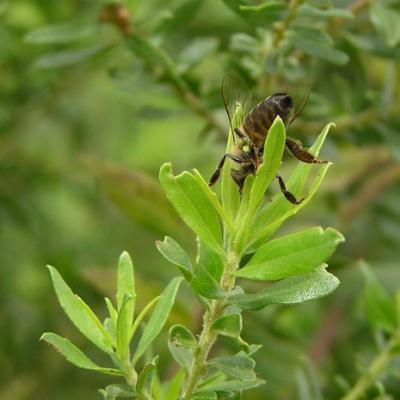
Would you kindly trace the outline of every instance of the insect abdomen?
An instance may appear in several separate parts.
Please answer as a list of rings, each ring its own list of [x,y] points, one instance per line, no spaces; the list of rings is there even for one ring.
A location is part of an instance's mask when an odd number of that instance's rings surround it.
[[[255,146],[262,147],[264,144],[268,131],[277,115],[279,114],[285,124],[287,122],[292,114],[293,108],[293,102],[290,96],[285,94],[276,94],[265,99],[255,106],[245,119],[243,125],[244,130]]]

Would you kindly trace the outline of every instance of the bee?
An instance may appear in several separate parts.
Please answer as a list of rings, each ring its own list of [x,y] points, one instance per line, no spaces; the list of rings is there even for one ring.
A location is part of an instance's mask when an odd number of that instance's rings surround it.
[[[214,185],[220,177],[221,171],[227,158],[232,160],[240,166],[236,169],[232,168],[230,172],[232,178],[238,186],[241,194],[247,175],[256,174],[257,169],[263,161],[264,145],[270,128],[275,119],[279,115],[287,129],[303,109],[308,100],[310,92],[309,88],[298,108],[295,106],[295,102],[292,96],[286,93],[276,93],[266,98],[253,107],[245,117],[240,127],[232,128],[232,121],[238,102],[245,111],[250,100],[250,90],[238,74],[231,72],[226,75],[222,83],[222,94],[232,133],[234,146],[232,152],[224,154],[209,182],[209,186]],[[321,164],[327,163],[327,161],[317,159],[302,146],[302,143],[287,136],[285,144],[290,153],[299,160],[306,163]],[[301,203],[303,199],[298,200],[292,193],[288,191],[282,176],[276,175],[282,193],[289,202],[296,205]]]

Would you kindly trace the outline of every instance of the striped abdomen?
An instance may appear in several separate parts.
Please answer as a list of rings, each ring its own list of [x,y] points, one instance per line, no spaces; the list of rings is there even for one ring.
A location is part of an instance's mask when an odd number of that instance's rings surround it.
[[[268,131],[276,117],[278,114],[286,125],[291,119],[294,111],[293,101],[290,95],[281,93],[277,93],[265,99],[254,107],[244,120],[243,129],[255,146],[260,148],[264,146]]]

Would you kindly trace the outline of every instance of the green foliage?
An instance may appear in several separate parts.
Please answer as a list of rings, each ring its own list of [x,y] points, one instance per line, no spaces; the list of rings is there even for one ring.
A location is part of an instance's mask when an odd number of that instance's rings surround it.
[[[143,367],[138,373],[135,368],[136,363],[143,355],[160,332],[167,320],[176,297],[182,278],[173,279],[160,296],[150,302],[138,317],[134,320],[136,294],[134,272],[132,261],[128,253],[124,252],[120,257],[118,265],[117,296],[117,309],[115,309],[110,300],[106,300],[115,331],[110,333],[107,329],[106,321],[103,325],[89,308],[78,296],[74,295],[55,268],[49,267],[54,286],[59,302],[70,319],[83,334],[103,351],[108,354],[117,368],[111,368],[99,367],[93,362],[80,350],[68,340],[53,333],[46,333],[42,335],[41,339],[49,343],[71,363],[80,368],[87,369],[110,375],[115,375],[125,377],[127,384],[126,388],[118,386],[109,386],[102,392],[105,399],[121,397],[136,397],[146,399],[151,398],[154,374],[158,361],[157,357]],[[130,346],[133,337],[146,312],[153,306],[155,302],[158,302],[144,329],[131,359]]]
[[[393,362],[399,350],[398,330],[399,306],[393,300],[398,289],[399,185],[399,10],[398,1],[318,0],[264,1],[250,0],[199,0],[67,2],[20,1],[3,1],[0,5],[1,60],[0,157],[1,341],[2,384],[0,398],[79,398],[91,398],[101,379],[120,379],[124,377],[100,377],[71,366],[37,341],[38,332],[50,330],[67,337],[97,365],[116,369],[115,359],[96,358],[92,344],[112,355],[117,352],[117,335],[121,356],[129,342],[132,355],[161,293],[177,271],[167,265],[172,261],[190,288],[177,296],[170,323],[186,327],[197,338],[201,330],[199,301],[206,312],[215,312],[215,321],[209,324],[211,336],[217,336],[211,357],[227,356],[241,350],[256,361],[256,375],[266,380],[240,381],[209,368],[193,398],[319,399],[394,397],[399,393],[398,363]],[[335,164],[304,165],[285,155],[279,171],[291,192],[304,202],[294,207],[282,196],[274,179],[261,190],[261,203],[249,206],[255,177],[248,177],[241,197],[229,171],[238,166],[229,159],[224,167],[219,198],[205,186],[224,151],[228,125],[221,96],[221,81],[230,69],[239,73],[255,95],[248,107],[276,92],[288,92],[300,106],[308,86],[311,90],[309,99],[286,134],[301,141],[317,155],[331,125],[327,125],[315,142],[315,137],[328,120],[337,124],[327,140],[321,157]],[[233,291],[228,288],[238,273],[224,274],[229,241],[240,252],[239,272],[262,247],[315,226],[336,226],[347,239],[329,259],[329,271],[307,264],[311,272],[267,282],[238,278]],[[172,160],[175,171],[191,171],[193,183],[203,194],[220,224],[219,246],[198,239],[196,253],[192,235],[167,199],[157,178],[160,164]],[[164,327],[134,367],[141,376],[141,396],[162,400],[177,400],[188,375],[170,356]],[[135,255],[137,299],[131,293],[112,300],[116,271],[111,260],[126,247]],[[66,310],[80,329],[69,328],[56,303],[43,267],[46,263],[62,267],[59,272],[84,302],[56,277]],[[129,384],[115,383],[101,391],[105,399],[136,396]],[[53,339],[62,354],[75,355],[81,365],[92,365],[62,339]],[[293,300],[302,302],[330,292],[338,283],[332,272],[341,279],[341,287],[330,297],[294,307],[286,307]],[[232,126],[239,126],[250,108],[239,104]],[[253,303],[264,311],[242,313],[240,307],[253,307]],[[173,238],[158,244],[162,258],[151,244],[164,237]],[[370,268],[362,273],[357,266],[362,258]],[[129,333],[122,328],[132,317],[130,309],[135,309]],[[245,342],[264,344],[256,355],[251,354],[256,347]],[[109,316],[101,314],[104,296]],[[228,151],[234,145],[229,134]],[[226,301],[224,309],[214,307]]]

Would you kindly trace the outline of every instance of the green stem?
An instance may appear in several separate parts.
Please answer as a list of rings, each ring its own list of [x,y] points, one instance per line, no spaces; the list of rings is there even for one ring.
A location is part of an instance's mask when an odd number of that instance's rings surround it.
[[[199,338],[197,346],[194,350],[193,359],[190,369],[179,400],[189,400],[196,390],[201,379],[207,371],[207,359],[210,351],[215,343],[218,334],[211,330],[212,324],[222,315],[226,302],[225,298],[211,301],[210,309],[204,314],[203,321],[203,328]],[[231,251],[228,251],[225,262],[224,271],[221,281],[221,288],[227,292],[233,289],[235,284],[235,277],[233,273],[238,269],[239,265],[240,257]]]
[[[356,400],[360,398],[377,379],[381,374],[387,367],[392,360],[394,356],[394,348],[400,345],[400,328],[398,328],[393,335],[388,343],[384,348],[380,354],[373,360],[370,367],[358,380],[354,386],[341,400]]]

